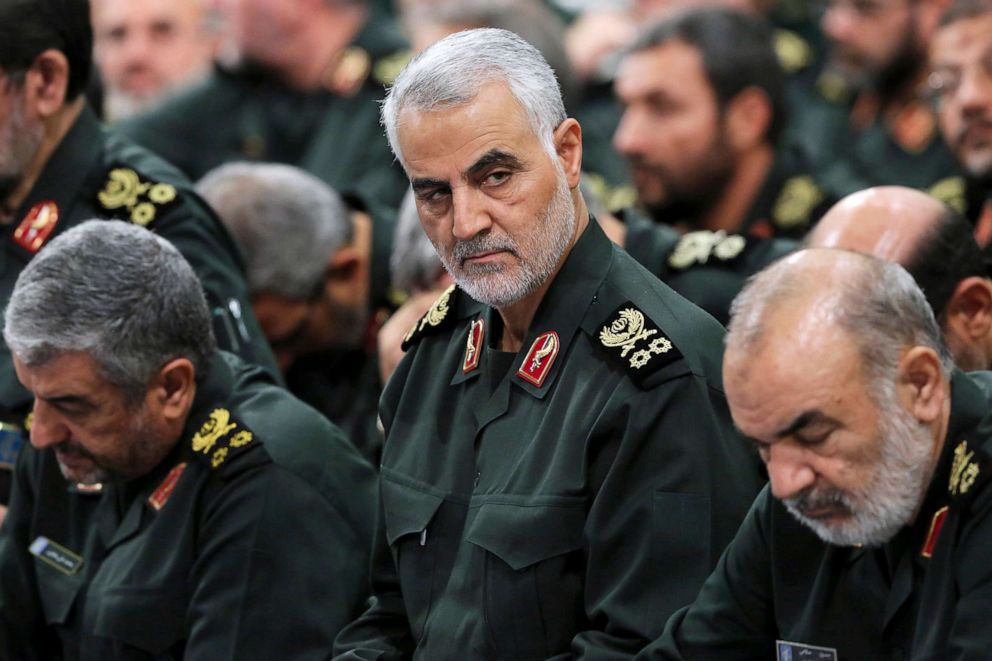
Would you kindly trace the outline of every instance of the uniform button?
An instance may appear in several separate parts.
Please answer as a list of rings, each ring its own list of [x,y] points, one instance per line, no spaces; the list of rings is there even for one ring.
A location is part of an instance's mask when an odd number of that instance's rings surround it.
[[[475,476],[474,485],[476,487],[478,487],[480,483],[481,477],[481,472],[477,471]]]

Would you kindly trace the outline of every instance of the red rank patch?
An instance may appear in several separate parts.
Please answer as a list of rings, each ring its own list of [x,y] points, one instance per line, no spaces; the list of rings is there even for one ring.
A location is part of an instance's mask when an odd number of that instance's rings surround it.
[[[186,467],[187,464],[184,462],[174,466],[165,478],[155,491],[148,499],[149,505],[157,511],[162,509],[174,491],[179,480]]]
[[[30,253],[37,253],[53,232],[59,219],[59,211],[55,201],[43,201],[34,205],[16,229],[13,236],[15,242]]]
[[[471,325],[468,331],[465,353],[463,363],[463,373],[469,373],[477,368],[479,364],[483,347],[484,337],[484,319],[476,319]]]
[[[920,553],[921,557],[930,558],[932,555],[938,538],[948,512],[948,507],[944,506],[938,510],[933,516],[925,542]]]
[[[537,337],[517,372],[517,376],[531,383],[537,387],[541,387],[552,367],[558,354],[560,346],[559,338],[556,332],[548,331]]]

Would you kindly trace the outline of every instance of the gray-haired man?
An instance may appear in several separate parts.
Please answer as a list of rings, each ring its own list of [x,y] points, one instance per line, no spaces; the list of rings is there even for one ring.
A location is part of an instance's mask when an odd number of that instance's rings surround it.
[[[690,601],[758,489],[758,471],[731,428],[719,380],[722,328],[612,245],[589,215],[578,188],[582,153],[581,128],[565,112],[553,73],[537,51],[517,36],[503,30],[483,29],[456,33],[425,50],[398,78],[382,110],[388,136],[412,183],[422,225],[457,284],[440,298],[406,337],[409,350],[385,389],[379,412],[386,434],[381,471],[381,506],[372,578],[376,601],[335,643],[341,658],[534,659],[569,654],[600,659],[628,655],[661,630],[664,619],[681,604]]]
[[[19,456],[9,512],[0,535],[0,645],[4,658],[33,659],[203,658],[208,659],[317,657],[328,650],[339,627],[353,617],[363,602],[374,493],[374,472],[341,435],[318,414],[273,385],[264,372],[216,349],[209,312],[197,276],[174,247],[146,230],[121,223],[88,222],[57,237],[21,272],[6,311],[4,337],[13,354],[17,376],[34,397],[31,443]]]

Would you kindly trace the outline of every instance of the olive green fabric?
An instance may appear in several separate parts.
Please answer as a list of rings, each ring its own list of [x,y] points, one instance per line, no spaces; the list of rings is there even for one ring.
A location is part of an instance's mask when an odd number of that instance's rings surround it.
[[[659,634],[668,615],[692,598],[740,522],[761,482],[755,457],[733,430],[721,386],[722,327],[677,295],[611,243],[592,219],[542,300],[520,353],[496,350],[500,315],[454,288],[430,310],[409,338],[410,348],[385,390],[379,410],[386,434],[380,481],[381,503],[373,554],[374,605],[339,636],[334,649],[340,659],[544,659],[573,652],[577,658],[624,659]],[[481,322],[485,340],[473,346],[466,338]],[[477,349],[481,354],[477,368],[470,368]]]
[[[992,449],[992,423],[989,373],[964,374],[957,371],[952,378],[951,416],[942,455],[917,519],[880,548],[839,547],[827,544],[796,520],[767,489],[760,495],[730,547],[692,605],[670,619],[664,635],[636,658],[641,659],[773,659],[776,639],[835,649],[839,659],[986,659],[992,646],[988,617],[992,602],[992,566],[987,559],[992,536],[992,488],[987,480],[992,472],[987,453]],[[937,512],[946,505],[949,509],[929,558],[922,556]],[[964,475],[977,470],[975,482],[967,487],[954,474]],[[968,443],[958,472],[952,469],[963,442]]]
[[[393,157],[379,121],[379,105],[387,85],[411,56],[396,28],[386,18],[368,22],[351,47],[366,53],[372,62],[367,76],[349,97],[327,91],[301,92],[290,89],[264,72],[216,68],[206,80],[147,113],[114,126],[118,130],[172,162],[194,180],[223,163],[240,160],[279,162],[299,166],[315,174],[342,194],[355,193],[395,208],[408,188],[405,175]]]
[[[20,456],[11,506],[0,535],[0,647],[4,658],[93,660],[185,658],[196,659],[271,659],[326,658],[337,630],[360,612],[366,602],[368,561],[376,499],[374,472],[336,427],[271,382],[263,372],[227,353],[214,358],[205,382],[200,385],[182,436],[169,456],[147,475],[125,483],[107,483],[99,494],[82,493],[61,477],[53,452],[27,448]],[[49,540],[75,561],[75,570],[60,569],[28,551],[41,537]],[[175,469],[181,471],[170,495],[164,489]]]

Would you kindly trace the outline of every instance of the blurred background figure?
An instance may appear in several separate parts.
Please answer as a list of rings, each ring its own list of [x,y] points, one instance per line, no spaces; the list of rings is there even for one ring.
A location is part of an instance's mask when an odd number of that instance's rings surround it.
[[[214,53],[216,37],[208,30],[203,0],[91,0],[91,12],[94,35],[94,56],[103,84],[104,114],[107,120],[114,121],[151,108],[169,94],[203,78],[209,71]]]
[[[378,465],[379,438],[375,426],[380,384],[375,358],[375,338],[390,306],[387,297],[392,230],[392,218],[373,221],[367,213],[347,206],[339,194],[311,174],[294,167],[280,164],[235,162],[211,171],[197,185],[197,190],[212,205],[229,230],[244,258],[252,307],[282,369],[289,390],[339,425],[374,465]]]

